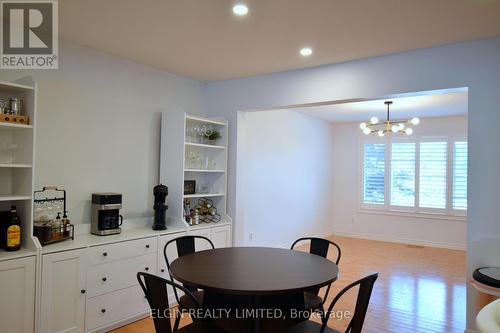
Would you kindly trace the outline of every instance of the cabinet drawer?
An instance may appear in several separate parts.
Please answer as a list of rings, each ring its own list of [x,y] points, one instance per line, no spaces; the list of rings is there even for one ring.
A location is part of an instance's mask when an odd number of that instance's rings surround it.
[[[139,284],[136,277],[137,272],[147,272],[152,274],[156,274],[157,255],[156,253],[152,254],[125,259],[105,264],[95,265],[89,267],[87,273],[87,285],[88,297],[92,297]]]
[[[142,290],[141,287],[137,285],[108,294],[91,298],[87,300],[87,308],[86,312],[87,324],[87,330],[92,330],[104,325],[108,325],[114,322],[125,319],[128,317],[142,313],[149,310],[149,306]]]
[[[148,254],[156,253],[157,249],[157,237],[152,237],[150,238],[142,239],[124,242],[101,246],[93,247],[89,249],[89,265],[111,262],[117,260]]]

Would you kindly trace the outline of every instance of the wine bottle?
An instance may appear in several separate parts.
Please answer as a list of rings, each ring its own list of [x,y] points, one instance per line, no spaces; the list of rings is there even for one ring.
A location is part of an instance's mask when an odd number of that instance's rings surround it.
[[[6,251],[16,251],[20,250],[21,246],[21,223],[17,214],[16,206],[11,206],[11,215],[10,219],[7,223],[6,228]]]

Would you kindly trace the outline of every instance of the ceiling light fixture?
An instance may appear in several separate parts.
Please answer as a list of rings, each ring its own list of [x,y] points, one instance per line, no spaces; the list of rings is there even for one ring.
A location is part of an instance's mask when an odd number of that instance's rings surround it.
[[[392,134],[403,133],[407,135],[411,135],[414,129],[404,126],[409,124],[417,126],[420,122],[420,118],[415,117],[410,120],[390,120],[390,105],[394,103],[391,101],[385,101],[384,104],[387,105],[387,116],[385,121],[381,121],[375,116],[371,117],[369,122],[362,122],[359,126],[363,133],[367,135],[374,133],[377,133],[379,137],[384,137],[385,134]]]
[[[232,11],[233,9],[233,13],[238,16],[243,16],[247,15],[247,14],[249,10],[247,6],[244,4],[241,3],[234,5]]]
[[[307,57],[305,56],[309,56],[312,55],[313,51],[312,49],[308,47],[305,47],[301,49],[300,52],[301,55]]]

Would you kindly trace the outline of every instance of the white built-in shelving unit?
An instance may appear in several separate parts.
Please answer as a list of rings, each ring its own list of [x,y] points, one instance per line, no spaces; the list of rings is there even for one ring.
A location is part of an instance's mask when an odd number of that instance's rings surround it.
[[[36,85],[28,79],[29,85],[7,82],[0,82],[0,98],[7,100],[14,97],[23,100],[23,115],[29,116],[29,125],[0,122],[0,210],[9,210],[11,206],[16,206],[21,223],[22,233],[22,247],[20,251],[10,252],[0,249],[0,261],[14,259],[37,254],[36,242],[32,236],[33,222],[32,215],[34,183],[34,150],[36,111]]]
[[[227,120],[220,118],[212,118],[180,112],[163,112],[162,117],[162,132],[160,178],[160,182],[169,187],[168,203],[169,207],[168,213],[170,217],[183,220],[183,204],[185,199],[189,200],[193,208],[201,198],[209,198],[214,204],[222,218],[221,222],[217,223],[202,224],[197,226],[189,226],[189,228],[202,228],[206,225],[216,225],[232,223],[226,212],[227,196],[228,124]],[[195,126],[208,126],[221,133],[221,138],[212,143],[202,141],[200,136],[194,135],[191,130]],[[196,181],[196,194],[184,194],[184,181]],[[190,158],[193,154],[202,160],[213,162],[209,167],[207,162],[204,166],[192,165]],[[210,193],[200,193],[200,186],[208,184]]]

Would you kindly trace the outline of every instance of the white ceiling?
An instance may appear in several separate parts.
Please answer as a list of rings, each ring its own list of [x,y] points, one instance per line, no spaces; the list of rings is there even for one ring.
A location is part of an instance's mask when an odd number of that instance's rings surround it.
[[[221,80],[321,65],[486,37],[500,35],[500,0],[244,0],[251,10],[246,17],[235,17],[232,13],[233,0],[59,0],[61,38],[68,41],[163,70],[203,81]],[[302,58],[298,52],[302,46],[311,46],[315,53],[309,58]]]
[[[346,103],[294,108],[287,109],[332,122],[337,122],[368,121],[372,116],[376,116],[380,119],[385,119],[387,108],[383,101],[389,100],[393,101],[390,110],[391,119],[395,120],[402,119],[410,119],[414,117],[439,117],[459,115],[465,115],[468,111],[468,94],[464,91],[460,92],[429,94],[418,96],[411,96]]]

